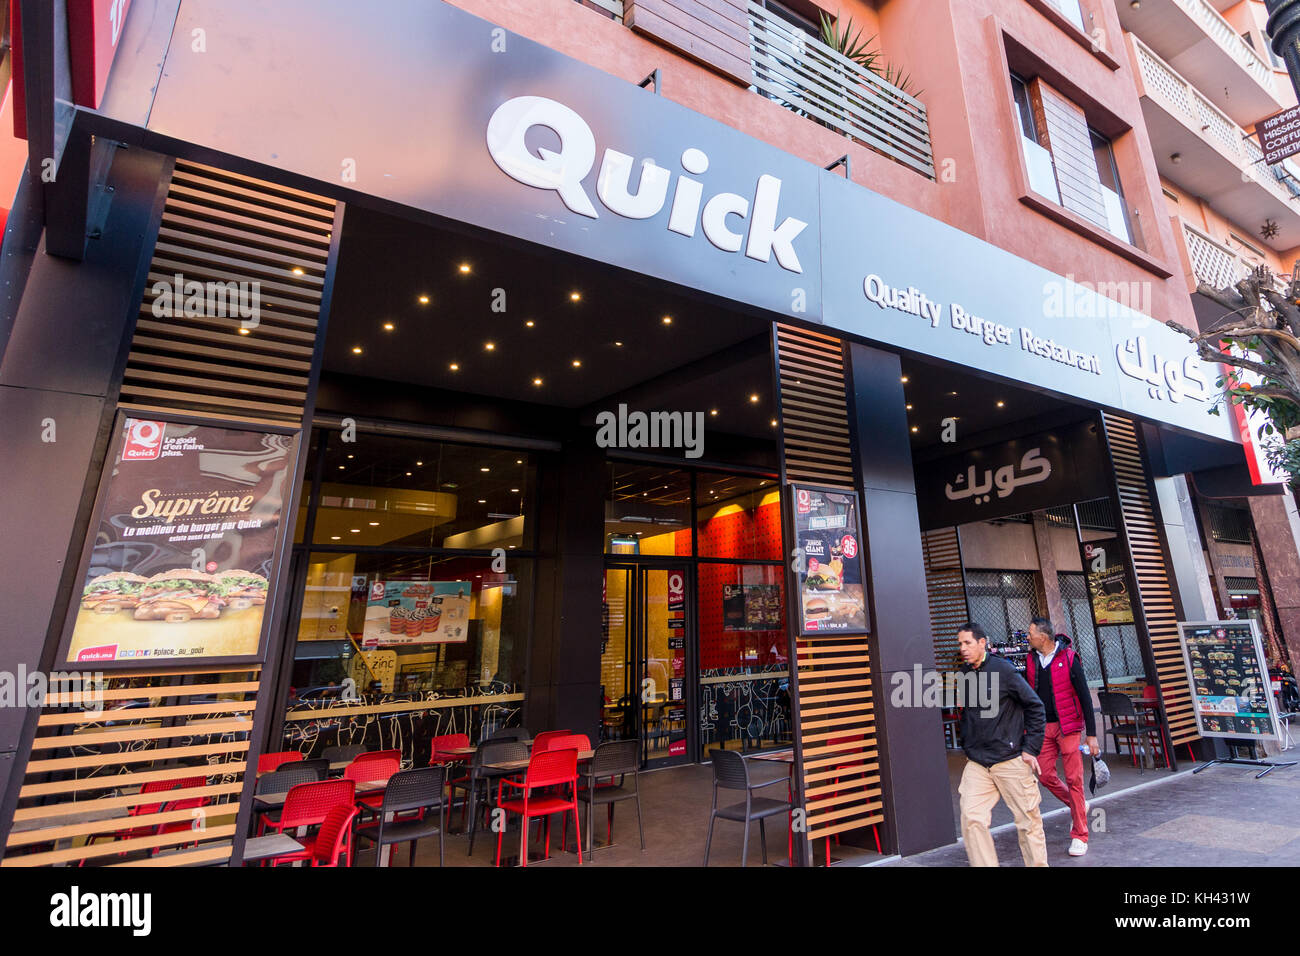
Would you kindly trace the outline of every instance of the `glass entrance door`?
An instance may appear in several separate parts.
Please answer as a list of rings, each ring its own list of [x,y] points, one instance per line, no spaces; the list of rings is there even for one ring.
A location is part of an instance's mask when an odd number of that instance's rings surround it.
[[[609,567],[605,574],[605,630],[602,648],[602,678],[603,692],[602,739],[636,738],[641,744],[642,764],[655,767],[690,761],[688,730],[693,724],[691,713],[693,690],[688,684],[688,652],[691,634],[689,580],[685,566],[651,566]]]

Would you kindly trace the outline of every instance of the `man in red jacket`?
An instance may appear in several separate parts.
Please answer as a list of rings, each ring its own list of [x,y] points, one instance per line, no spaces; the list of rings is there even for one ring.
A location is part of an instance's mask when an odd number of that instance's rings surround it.
[[[1055,634],[1050,619],[1039,617],[1033,619],[1028,632],[1032,652],[1028,655],[1026,678],[1044,704],[1046,715],[1044,742],[1038,757],[1041,784],[1070,807],[1072,818],[1070,856],[1083,856],[1088,850],[1087,806],[1085,802],[1083,766],[1079,748],[1081,731],[1085,731],[1090,753],[1095,757],[1100,753],[1091,698],[1081,662],[1070,646],[1070,640],[1065,634]],[[1056,769],[1058,756],[1064,760],[1065,784],[1061,782]]]

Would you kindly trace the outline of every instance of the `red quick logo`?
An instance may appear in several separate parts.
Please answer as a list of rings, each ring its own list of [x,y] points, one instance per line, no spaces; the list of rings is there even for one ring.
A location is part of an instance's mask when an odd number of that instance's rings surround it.
[[[494,112],[487,126],[487,145],[492,158],[505,173],[522,184],[555,191],[566,207],[575,213],[595,219],[600,215],[582,182],[595,165],[597,150],[593,129],[574,110],[552,99],[523,95],[503,102]],[[720,192],[704,201],[704,183],[685,174],[701,175],[709,169],[709,156],[694,146],[682,152],[667,225],[669,231],[690,239],[698,227],[713,246],[725,252],[743,252],[747,257],[766,263],[774,255],[779,265],[790,272],[803,273],[793,242],[809,223],[788,216],[777,222],[781,180],[771,175],[760,175],[751,199],[733,192]],[[633,156],[607,147],[601,161],[595,194],[608,210],[628,219],[650,219],[666,206],[674,172],[648,158],[641,160],[637,192],[632,193]],[[561,140],[559,151],[540,146],[535,154],[525,145],[526,134],[535,126],[550,128]]]

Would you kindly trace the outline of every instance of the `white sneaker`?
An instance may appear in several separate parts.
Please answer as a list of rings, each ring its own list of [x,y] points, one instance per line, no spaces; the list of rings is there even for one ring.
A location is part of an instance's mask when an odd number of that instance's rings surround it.
[[[1069,855],[1077,857],[1085,855],[1088,849],[1088,843],[1082,840],[1076,838],[1072,840],[1068,851]]]

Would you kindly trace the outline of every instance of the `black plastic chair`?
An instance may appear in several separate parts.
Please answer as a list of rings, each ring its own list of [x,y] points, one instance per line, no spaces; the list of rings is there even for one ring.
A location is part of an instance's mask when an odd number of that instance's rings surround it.
[[[717,817],[744,823],[744,842],[742,848],[742,868],[746,865],[751,820],[759,820],[763,864],[767,863],[765,831],[765,818],[792,812],[791,802],[754,796],[754,791],[778,784],[788,785],[788,778],[780,777],[756,783],[750,781],[748,764],[742,755],[737,752],[715,749],[710,751],[714,776],[713,799],[704,859],[704,866],[708,864],[714,822]],[[739,790],[745,792],[745,802],[718,808],[718,789]]]
[[[345,762],[351,762],[354,758],[368,749],[365,745],[336,745],[323,749],[321,756],[330,763]]]
[[[374,842],[376,846],[376,866],[380,865],[383,846],[409,842],[409,865],[414,866],[418,839],[436,834],[439,839],[439,861],[441,866],[445,864],[444,843],[446,802],[444,796],[446,770],[442,765],[397,772],[388,781],[373,837],[366,829],[357,830],[356,837]],[[401,819],[399,814],[417,812],[418,816]],[[436,821],[427,812],[437,809]],[[386,819],[391,814],[395,819]]]
[[[1144,772],[1146,759],[1146,746],[1142,743],[1150,734],[1161,733],[1160,725],[1145,723],[1145,716],[1140,713],[1129,696],[1123,693],[1098,691],[1098,700],[1103,719],[1109,719],[1109,728],[1104,732],[1114,740],[1116,754],[1119,754],[1119,740],[1125,737],[1131,753],[1134,749],[1134,743],[1137,742],[1137,749],[1142,755],[1139,767],[1140,772]],[[1154,769],[1155,763],[1153,754],[1152,763]]]
[[[586,787],[578,791],[578,801],[586,806],[587,851],[591,852],[593,845],[593,819],[595,807],[603,805],[608,807],[608,820],[607,841],[611,839],[615,804],[625,800],[635,800],[641,849],[646,849],[639,795],[638,766],[638,742],[634,740],[621,740],[602,743],[595,749],[592,759],[582,773]],[[600,781],[611,781],[615,776],[619,779],[611,785],[601,786]],[[629,775],[631,779],[630,787],[626,784]]]
[[[480,788],[484,791],[484,798],[488,807],[492,804],[492,780],[503,775],[499,772],[486,770],[484,765],[517,760],[528,760],[530,748],[522,742],[510,740],[497,740],[481,744],[475,752],[471,767],[468,781],[460,783],[453,782],[453,798],[455,789],[465,789],[468,803],[468,814],[469,842],[468,855],[472,856],[475,835],[478,827],[479,794]]]
[[[310,771],[316,774],[316,780],[321,781],[327,779],[329,775],[329,767],[331,761],[327,758],[321,757],[297,762],[296,766]]]
[[[316,767],[307,765],[307,761],[298,761],[282,765],[281,769],[263,774],[256,779],[255,795],[272,795],[286,793],[294,786],[304,783],[318,782],[323,778]],[[279,809],[262,807],[254,803],[254,811],[273,823],[279,820]]]
[[[508,728],[499,728],[493,731],[485,737],[481,737],[481,742],[511,741],[526,742],[532,740],[532,734],[524,727],[510,727]]]

